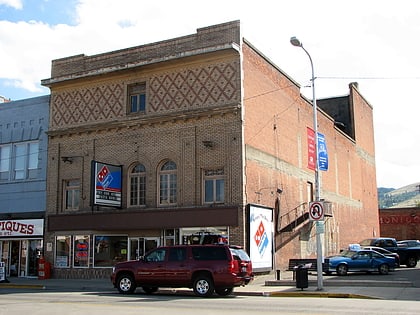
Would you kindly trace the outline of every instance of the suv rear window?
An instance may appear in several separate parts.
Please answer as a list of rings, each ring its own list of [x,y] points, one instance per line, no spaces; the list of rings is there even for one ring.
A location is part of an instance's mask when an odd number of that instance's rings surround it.
[[[228,259],[227,254],[225,247],[207,246],[209,247],[202,246],[204,247],[193,247],[192,250],[193,258],[196,260],[226,260]]]
[[[230,248],[230,250],[235,260],[249,261],[251,260],[247,253],[244,250],[235,248]]]

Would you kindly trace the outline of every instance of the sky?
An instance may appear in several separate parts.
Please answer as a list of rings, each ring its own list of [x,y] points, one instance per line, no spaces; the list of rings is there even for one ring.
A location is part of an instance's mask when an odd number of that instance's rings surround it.
[[[290,37],[297,36],[311,56],[314,65],[316,98],[322,98],[348,95],[350,82],[358,82],[360,92],[373,108],[374,117],[377,187],[399,188],[420,181],[420,129],[418,125],[420,118],[420,107],[418,93],[420,82],[420,0],[355,0],[349,1],[327,0],[258,0],[215,0],[209,1],[175,0],[0,0],[0,95],[13,101],[48,94],[50,90],[40,85],[41,80],[50,78],[51,60],[79,54],[93,55],[192,34],[199,28],[235,20],[241,20],[242,36],[292,78],[301,85],[301,93],[311,100],[312,92],[310,87],[311,71],[309,58],[303,50],[290,44]]]

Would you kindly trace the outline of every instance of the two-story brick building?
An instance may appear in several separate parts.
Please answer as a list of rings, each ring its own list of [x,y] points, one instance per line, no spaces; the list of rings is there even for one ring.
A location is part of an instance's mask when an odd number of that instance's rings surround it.
[[[239,20],[198,29],[196,34],[92,56],[78,55],[52,61],[51,77],[41,83],[51,89],[48,161],[47,209],[45,239],[45,257],[53,263],[54,277],[104,277],[117,261],[136,258],[154,246],[185,242],[192,233],[205,231],[226,235],[231,243],[243,245],[249,250],[259,269],[281,269],[289,258],[315,256],[315,238],[313,224],[307,221],[307,202],[312,200],[314,172],[308,167],[308,129],[312,124],[312,103],[300,95],[300,86],[242,37]],[[344,244],[378,232],[378,223],[372,109],[360,94],[356,84],[350,84],[350,94],[345,97],[320,101],[319,130],[325,137],[328,148],[329,170],[321,174],[321,196],[330,202],[333,215],[327,218],[323,235],[325,254],[336,252]],[[332,103],[341,110],[330,109]]]

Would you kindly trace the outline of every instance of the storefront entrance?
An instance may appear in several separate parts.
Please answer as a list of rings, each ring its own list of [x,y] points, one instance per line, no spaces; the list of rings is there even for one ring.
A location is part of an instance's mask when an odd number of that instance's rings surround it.
[[[1,256],[2,260],[5,264],[6,268],[6,276],[11,277],[33,277],[37,276],[37,261],[42,251],[42,239],[35,239],[33,240],[9,240],[0,242],[1,252]]]
[[[141,237],[143,238],[130,238],[129,241],[129,260],[137,260],[146,253],[146,252],[159,246],[159,238],[145,238]]]

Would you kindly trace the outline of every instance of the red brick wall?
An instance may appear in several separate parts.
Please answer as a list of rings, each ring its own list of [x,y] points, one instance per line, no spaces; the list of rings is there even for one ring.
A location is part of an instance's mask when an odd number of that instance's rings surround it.
[[[307,211],[308,194],[307,189],[308,182],[314,183],[314,172],[307,168],[307,127],[313,128],[313,106],[300,95],[299,86],[250,46],[244,44],[243,49],[244,89],[244,133],[246,165],[246,196],[248,202],[274,207],[276,196],[280,199],[280,216],[292,211]],[[325,231],[323,239],[324,255],[336,253],[349,244],[374,235],[379,235],[379,228],[374,151],[372,108],[359,93],[356,85],[350,84],[350,98],[353,102],[356,139],[352,139],[336,128],[333,119],[321,110],[318,114],[318,131],[326,136],[329,159],[329,171],[320,172],[321,197],[332,203],[334,216],[325,220]],[[293,232],[279,233],[276,238],[277,251],[276,256],[277,268],[284,269],[287,265],[290,258],[316,257],[315,229],[313,224],[307,222]],[[275,192],[277,187],[282,188],[284,192],[279,196]]]
[[[420,208],[398,208],[394,209],[380,209],[379,211],[380,229],[382,237],[393,237],[399,240],[416,239],[420,239]]]

